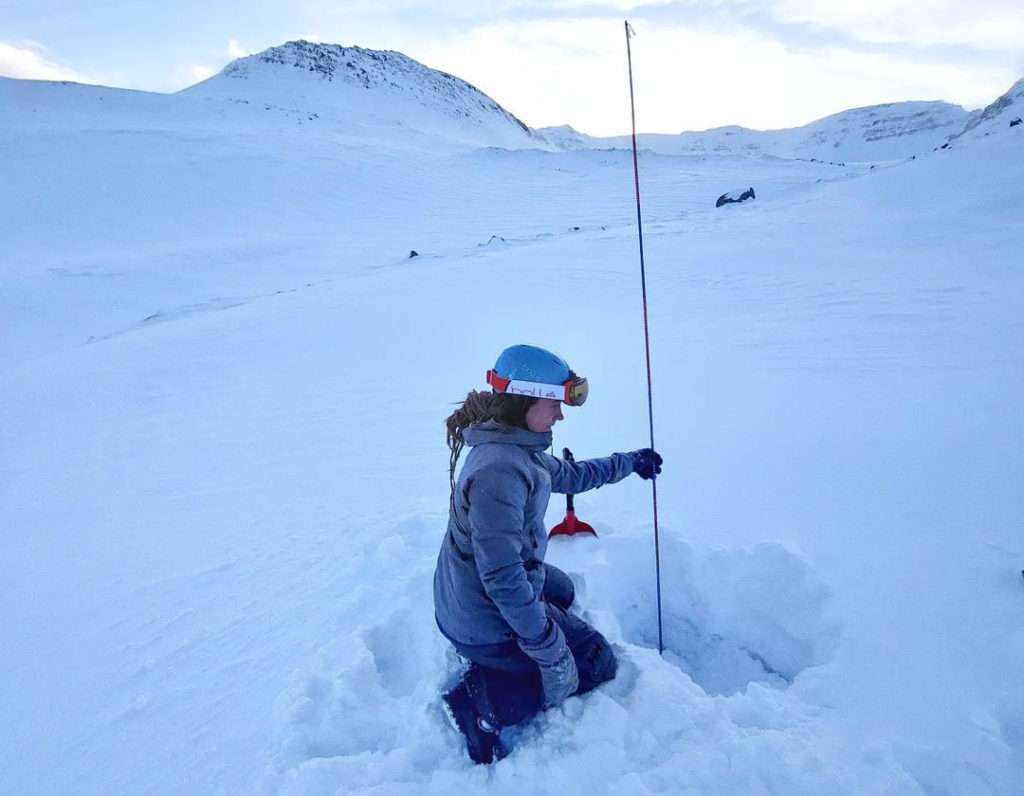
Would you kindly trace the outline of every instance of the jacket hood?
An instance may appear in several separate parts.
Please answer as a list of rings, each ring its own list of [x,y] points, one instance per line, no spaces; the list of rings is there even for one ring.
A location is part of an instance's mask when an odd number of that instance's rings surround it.
[[[488,421],[472,425],[464,431],[463,436],[465,443],[471,447],[482,444],[491,443],[510,444],[520,446],[530,450],[543,451],[552,445],[552,432],[534,432],[524,428],[508,426],[494,421]]]

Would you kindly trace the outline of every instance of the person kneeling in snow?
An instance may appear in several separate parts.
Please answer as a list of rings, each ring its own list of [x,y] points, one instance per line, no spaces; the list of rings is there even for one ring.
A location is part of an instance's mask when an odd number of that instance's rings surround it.
[[[543,349],[519,344],[503,351],[486,379],[493,392],[470,391],[461,407],[446,420],[451,490],[449,521],[434,575],[435,616],[439,629],[470,666],[458,685],[443,696],[445,709],[456,728],[465,736],[469,757],[481,764],[506,756],[498,732],[614,678],[618,664],[609,643],[596,629],[568,611],[574,599],[574,587],[566,573],[544,562],[548,539],[544,523],[550,492],[576,494],[620,480],[634,472],[646,479],[660,474],[662,458],[650,448],[579,462],[566,462],[544,452],[552,443],[551,427],[562,418],[561,403],[579,407],[587,397],[587,381],[575,375],[562,359]],[[471,447],[456,481],[455,470],[464,444]]]

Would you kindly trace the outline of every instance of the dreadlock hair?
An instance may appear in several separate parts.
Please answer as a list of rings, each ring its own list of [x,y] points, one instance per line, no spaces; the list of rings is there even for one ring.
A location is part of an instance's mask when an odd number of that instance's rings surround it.
[[[463,432],[471,425],[487,421],[495,421],[508,426],[527,428],[526,414],[535,399],[528,396],[472,390],[460,406],[445,421],[447,431],[446,439],[450,452],[450,501],[454,506],[455,470],[464,445]]]

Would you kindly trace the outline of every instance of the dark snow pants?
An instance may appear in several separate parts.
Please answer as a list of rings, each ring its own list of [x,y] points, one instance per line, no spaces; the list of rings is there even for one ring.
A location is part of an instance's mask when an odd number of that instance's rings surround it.
[[[486,645],[469,645],[453,642],[458,653],[474,663],[465,677],[467,686],[480,714],[494,726],[507,727],[529,719],[542,710],[544,701],[539,668],[519,647],[515,639],[505,642]],[[577,665],[579,676],[578,694],[582,694],[615,677],[618,664],[609,643],[595,628],[567,611],[574,599],[574,586],[566,573],[545,563],[545,584],[542,596],[548,616],[561,628]]]

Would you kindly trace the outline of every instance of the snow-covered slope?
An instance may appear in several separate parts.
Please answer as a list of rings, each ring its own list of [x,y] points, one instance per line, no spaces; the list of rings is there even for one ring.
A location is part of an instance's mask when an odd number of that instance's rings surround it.
[[[650,486],[634,478],[578,497],[577,510],[602,536],[551,545],[549,557],[577,580],[580,611],[614,642],[621,666],[616,681],[511,733],[512,756],[489,770],[472,767],[438,707],[438,694],[459,672],[432,620],[431,575],[449,504],[443,419],[510,341],[550,345],[591,381],[591,398],[554,430],[582,458],[645,445],[648,429],[630,154],[469,148],[381,122],[377,140],[290,104],[191,94],[165,96],[23,81],[0,81],[0,529],[0,794],[387,793],[1015,794],[1024,775],[1024,543],[1024,471],[1021,193],[991,188],[1024,182],[1019,126],[876,170],[742,155],[641,155],[658,447],[667,461],[659,486],[666,655],[656,654]],[[748,176],[758,185],[757,201],[714,209],[714,196]],[[556,497],[547,524],[564,511]]]
[[[339,120],[346,119],[385,128],[406,128],[476,146],[535,147],[544,145],[528,127],[486,95],[462,79],[427,67],[401,53],[296,41],[233,62],[216,75],[184,91],[185,95],[240,100],[308,112]]]
[[[699,153],[765,155],[789,158],[817,159],[829,162],[854,162],[896,160],[925,152],[943,143],[962,128],[969,114],[962,107],[942,102],[901,102],[848,110],[797,128],[768,131],[759,131],[737,126],[728,126],[700,132],[686,132],[676,135],[638,134],[638,145],[663,154],[695,154]],[[630,146],[628,137],[594,138],[565,127],[539,129],[552,144],[567,149],[621,147]]]

